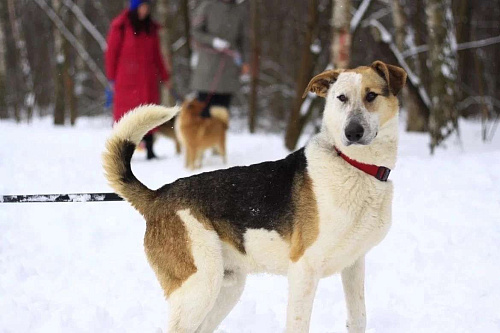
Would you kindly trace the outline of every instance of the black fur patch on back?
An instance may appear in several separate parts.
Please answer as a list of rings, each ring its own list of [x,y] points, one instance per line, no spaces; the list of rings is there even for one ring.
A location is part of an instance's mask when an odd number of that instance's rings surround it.
[[[181,204],[174,206],[197,209],[199,214],[208,219],[218,233],[228,233],[239,250],[244,253],[243,236],[247,229],[259,229],[274,230],[284,237],[291,235],[295,205],[293,201],[294,185],[298,179],[303,179],[307,164],[304,147],[281,160],[257,164],[244,167],[237,167],[205,173],[186,178],[180,179],[173,183],[164,186],[157,191],[158,198],[168,201],[177,201]]]

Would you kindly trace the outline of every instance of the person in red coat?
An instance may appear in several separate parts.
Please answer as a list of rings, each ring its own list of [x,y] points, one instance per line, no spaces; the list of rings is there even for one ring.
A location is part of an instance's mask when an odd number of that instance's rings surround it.
[[[159,84],[163,83],[168,85],[169,73],[166,68],[161,54],[158,31],[160,26],[150,18],[150,1],[131,0],[129,9],[124,10],[121,14],[112,21],[107,40],[107,49],[105,55],[106,74],[109,81],[111,89],[114,93],[113,108],[113,118],[116,123],[125,113],[142,104],[160,104],[160,93]],[[151,131],[144,138],[147,150],[147,158],[151,159],[156,157],[153,151],[153,136]]]

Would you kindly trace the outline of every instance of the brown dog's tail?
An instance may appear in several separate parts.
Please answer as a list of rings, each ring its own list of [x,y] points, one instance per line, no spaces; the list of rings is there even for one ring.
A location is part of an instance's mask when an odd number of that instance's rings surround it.
[[[229,114],[227,108],[220,106],[211,106],[210,109],[210,113],[212,117],[221,121],[227,126],[229,122]]]
[[[175,107],[169,108],[156,105],[144,105],[136,108],[125,115],[114,127],[111,137],[107,140],[106,149],[103,154],[103,166],[105,171],[105,175],[110,185],[115,191],[119,195],[131,203],[140,213],[144,214],[145,210],[143,204],[153,198],[155,192],[151,190],[138,180],[133,173],[131,169],[131,159],[137,145],[148,131],[166,122],[176,115],[181,108]]]

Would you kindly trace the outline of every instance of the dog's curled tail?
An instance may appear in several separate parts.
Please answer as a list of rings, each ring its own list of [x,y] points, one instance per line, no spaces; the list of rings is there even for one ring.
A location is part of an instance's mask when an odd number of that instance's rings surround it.
[[[112,133],[106,144],[106,148],[103,154],[103,166],[105,171],[105,175],[110,185],[115,191],[119,195],[131,203],[140,213],[144,214],[143,203],[154,197],[155,193],[138,180],[133,173],[131,169],[131,159],[137,145],[148,131],[166,122],[176,115],[180,109],[179,107],[173,107],[169,108],[156,105],[146,105],[140,106],[129,112],[115,125]]]
[[[211,106],[210,110],[210,114],[212,117],[217,119],[224,123],[227,126],[229,122],[229,114],[227,108],[222,106]]]

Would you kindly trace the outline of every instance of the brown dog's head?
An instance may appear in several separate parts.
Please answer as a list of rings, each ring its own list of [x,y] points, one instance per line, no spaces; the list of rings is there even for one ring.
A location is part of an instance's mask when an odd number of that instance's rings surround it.
[[[205,103],[195,98],[196,99],[186,100],[183,105],[182,108],[186,113],[190,115],[199,117],[202,111],[205,106]]]
[[[323,125],[327,132],[333,136],[335,142],[348,146],[353,144],[362,145],[369,145],[375,138],[382,127],[391,119],[395,118],[398,112],[398,101],[396,96],[405,84],[407,75],[402,68],[384,63],[380,61],[375,61],[369,66],[362,66],[354,69],[344,70],[328,70],[314,77],[309,83],[304,96],[309,92],[313,92],[322,97],[326,98],[326,103],[323,121]]]

